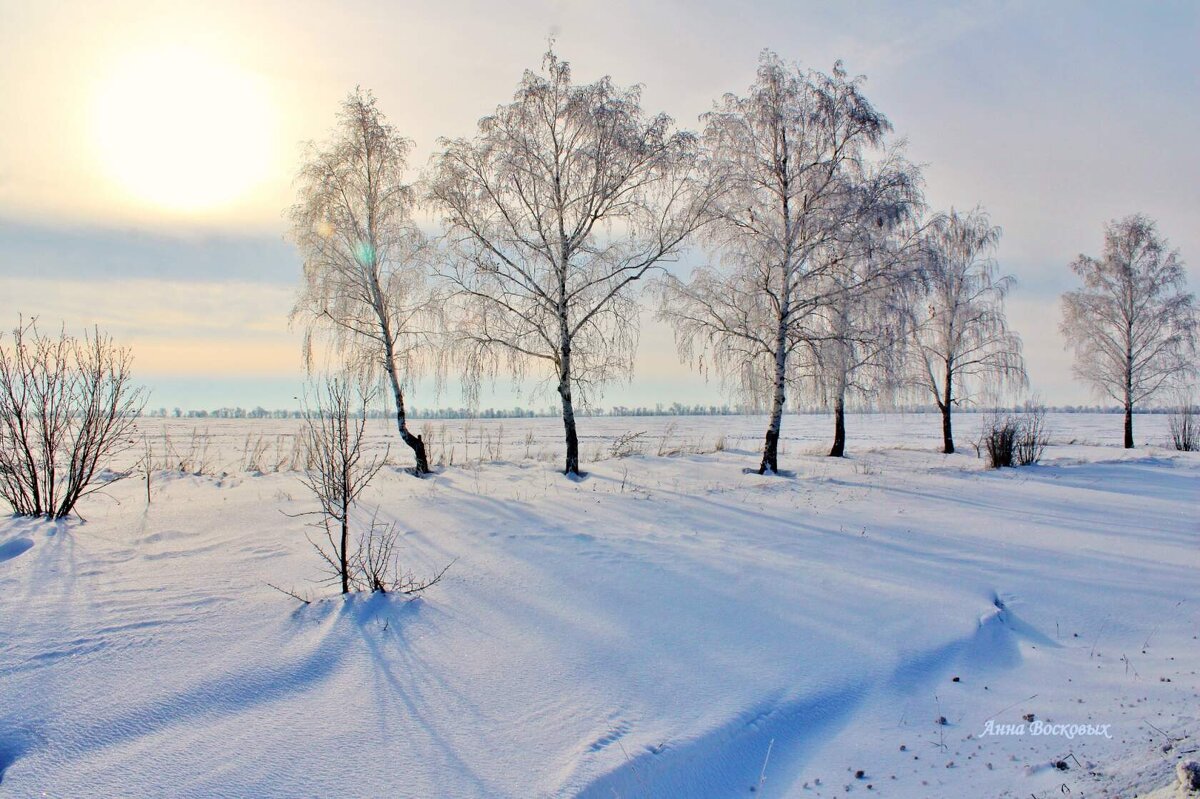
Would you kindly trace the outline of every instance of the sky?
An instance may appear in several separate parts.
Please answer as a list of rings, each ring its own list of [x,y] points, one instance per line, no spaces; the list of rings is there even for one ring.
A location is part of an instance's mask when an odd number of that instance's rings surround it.
[[[866,93],[908,142],[909,158],[924,165],[927,199],[933,208],[984,206],[1004,232],[996,258],[1018,281],[1009,301],[1009,322],[1023,337],[1032,391],[1051,404],[1092,403],[1092,394],[1071,377],[1071,359],[1057,330],[1060,294],[1074,285],[1068,264],[1080,252],[1099,254],[1104,222],[1138,211],[1151,215],[1187,264],[1193,291],[1200,281],[1200,9],[1194,2],[963,2],[578,2],[567,0],[400,2],[37,2],[0,0],[0,328],[9,329],[21,314],[76,330],[98,324],[134,350],[136,374],[151,390],[150,408],[294,407],[304,381],[300,332],[289,328],[287,316],[299,284],[300,260],[284,236],[303,141],[326,137],[341,99],[356,86],[370,88],[393,125],[415,141],[413,180],[443,136],[470,136],[479,118],[510,98],[524,68],[537,68],[550,36],[580,82],[610,74],[619,85],[643,83],[646,111],[665,111],[687,128],[724,92],[747,90],[763,47],[804,66],[828,70],[836,60],[867,78]],[[677,361],[671,333],[646,312],[633,380],[609,387],[600,404],[722,403],[721,388]],[[550,406],[551,396],[502,382],[481,404]],[[440,397],[420,384],[410,402],[419,407],[462,405],[453,381]],[[704,262],[703,252],[691,252],[676,269]]]

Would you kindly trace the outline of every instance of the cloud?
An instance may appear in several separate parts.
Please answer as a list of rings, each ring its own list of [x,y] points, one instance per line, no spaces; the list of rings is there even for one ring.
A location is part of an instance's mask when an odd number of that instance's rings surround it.
[[[7,290],[0,300],[0,318],[15,325],[18,314],[38,318],[42,328],[55,329],[61,322],[69,332],[80,332],[95,325],[112,335],[119,344],[132,348],[138,377],[199,375],[222,376],[300,376],[302,372],[298,334],[289,331],[287,317],[294,293],[285,286],[242,282],[207,282],[130,279],[116,281],[21,278],[5,280]]]
[[[17,278],[32,275],[51,276],[67,280],[122,280],[146,278],[198,282],[242,281],[275,284],[293,284],[300,276],[300,258],[280,234],[255,235],[190,231],[178,232],[151,231],[132,228],[107,228],[24,224],[0,219],[0,277]]]
[[[912,159],[927,164],[927,190],[933,207],[984,205],[1005,232],[997,259],[1021,281],[1010,302],[1013,325],[1024,337],[1032,381],[1050,402],[1087,400],[1087,389],[1074,383],[1057,329],[1057,296],[1073,282],[1066,265],[1078,252],[1098,252],[1103,222],[1138,210],[1152,215],[1188,263],[1194,284],[1200,274],[1200,152],[1192,140],[1200,118],[1195,76],[1200,72],[1200,7],[1187,1],[1141,5],[983,1],[949,7],[943,3],[842,3],[763,0],[754,4],[551,0],[516,0],[501,7],[478,0],[452,0],[418,9],[358,0],[334,5],[308,0],[281,5],[214,0],[199,6],[134,2],[37,4],[0,0],[0,92],[0,105],[12,123],[0,127],[0,307],[9,320],[20,310],[79,325],[99,320],[146,351],[142,368],[299,372],[298,345],[284,322],[300,261],[283,238],[299,141],[326,136],[341,98],[358,83],[374,90],[395,127],[415,140],[413,179],[442,136],[472,135],[478,118],[509,98],[524,68],[537,68],[548,30],[556,30],[556,48],[583,82],[609,73],[618,84],[643,83],[646,110],[668,112],[687,128],[725,91],[744,91],[753,79],[758,50],[771,46],[782,56],[824,70],[841,57],[850,72],[868,74],[867,94],[909,140]],[[247,201],[210,217],[174,218],[132,207],[115,193],[91,158],[85,115],[97,78],[121,55],[176,40],[220,55],[267,82],[279,112],[275,174]],[[649,404],[718,394],[676,361],[671,335],[647,323],[633,385],[613,386],[605,401]],[[704,259],[693,252],[676,271]]]

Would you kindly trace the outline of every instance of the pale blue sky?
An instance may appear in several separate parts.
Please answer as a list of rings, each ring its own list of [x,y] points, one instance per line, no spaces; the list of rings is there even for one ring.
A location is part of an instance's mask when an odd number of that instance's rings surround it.
[[[867,94],[909,141],[911,158],[926,165],[927,194],[933,207],[985,205],[1005,231],[998,259],[1020,282],[1010,301],[1011,321],[1025,340],[1033,389],[1049,402],[1089,402],[1087,389],[1075,383],[1057,331],[1057,296],[1071,283],[1066,264],[1080,251],[1097,252],[1105,220],[1139,210],[1152,215],[1188,263],[1194,289],[1200,269],[1200,160],[1194,143],[1200,124],[1200,17],[1195,3],[814,3],[446,2],[422,6],[390,2],[298,3],[32,3],[0,0],[0,217],[0,321],[8,327],[19,312],[75,327],[99,323],[135,348],[139,374],[155,391],[152,407],[291,406],[302,380],[298,336],[287,329],[286,316],[301,268],[282,235],[299,141],[325,135],[341,97],[357,84],[372,88],[395,126],[417,141],[413,178],[440,135],[469,135],[477,118],[510,96],[523,68],[537,65],[550,33],[581,81],[610,73],[618,83],[643,82],[646,109],[666,111],[687,127],[722,93],[748,87],[761,47],[824,70],[840,57],[851,71],[868,75]],[[135,195],[155,174],[122,184],[113,171],[139,154],[106,152],[96,141],[106,124],[138,126],[171,112],[170,89],[149,84],[145,100],[120,106],[120,118],[97,117],[97,99],[146,62],[130,58],[176,43],[231,69],[231,86],[267,110],[216,120],[202,142],[254,141],[263,153],[243,162],[187,140],[156,142],[146,157],[216,158],[253,184],[215,209],[174,208]],[[670,335],[647,316],[635,382],[611,387],[602,404],[721,402],[718,390],[677,364]],[[506,387],[492,401],[511,404]],[[440,402],[417,394],[417,406]],[[453,391],[440,404],[461,404]]]

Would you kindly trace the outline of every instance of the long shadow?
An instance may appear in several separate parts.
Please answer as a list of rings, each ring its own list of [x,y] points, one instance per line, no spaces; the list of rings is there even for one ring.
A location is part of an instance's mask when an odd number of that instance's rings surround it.
[[[34,546],[34,542],[31,538],[23,537],[17,537],[0,544],[0,562],[12,560],[23,554]]]
[[[3,785],[5,772],[24,754],[27,748],[27,744],[23,737],[0,730],[0,786]]]
[[[404,712],[424,732],[424,739],[436,747],[447,764],[451,764],[455,774],[468,777],[479,796],[495,795],[495,790],[485,782],[455,748],[439,734],[437,720],[430,712],[432,706],[415,695],[416,680],[433,681],[436,674],[425,664],[415,662],[411,647],[405,639],[405,621],[419,612],[422,604],[419,600],[407,602],[385,594],[373,594],[364,598],[355,598],[348,615],[352,618],[368,654],[378,682],[384,688],[382,695],[391,697],[400,702]],[[403,667],[408,680],[403,680],[396,672],[397,666]],[[444,680],[438,683],[441,690],[450,691],[450,687]],[[396,642],[394,646],[384,646],[389,637]],[[386,633],[379,626],[382,619],[385,624]],[[387,715],[383,709],[381,719]]]
[[[79,736],[97,747],[112,746],[188,722],[197,717],[237,714],[303,691],[327,678],[340,666],[343,645],[337,632],[337,618],[324,619],[320,640],[297,657],[272,656],[270,662],[251,665],[235,672],[202,678],[194,687],[147,702],[137,703],[117,715],[99,720],[79,730]],[[346,614],[343,608],[334,617]]]
[[[1149,499],[1182,500],[1190,499],[1194,502],[1200,500],[1200,470],[1183,468],[1173,459],[1149,457],[1138,459],[1066,465],[1050,464],[1033,467],[1031,476],[1055,481],[1055,485],[1066,485],[1075,488],[1136,496]]]
[[[608,799],[612,797],[723,796],[744,795],[753,790],[760,796],[783,796],[820,745],[844,726],[867,693],[865,684],[853,684],[790,700],[772,699],[739,714],[719,727],[696,738],[641,750],[620,766],[587,784],[577,795],[583,799]]]
[[[1009,609],[999,605],[982,615],[976,629],[964,637],[904,659],[886,680],[886,684],[893,692],[910,695],[925,691],[935,684],[954,666],[959,665],[977,674],[989,674],[1016,668],[1023,661],[1018,641],[1025,641],[1051,649],[1062,648],[1059,644],[1019,618]]]

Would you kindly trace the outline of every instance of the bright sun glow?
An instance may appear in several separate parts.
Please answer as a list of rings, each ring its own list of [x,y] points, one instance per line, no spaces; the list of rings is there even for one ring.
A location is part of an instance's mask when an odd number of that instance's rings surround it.
[[[171,212],[194,212],[218,209],[231,204],[261,182],[269,174],[272,158],[275,115],[266,86],[255,75],[195,50],[166,47],[129,57],[101,81],[94,98],[93,133],[99,159],[108,176],[132,197]]]

